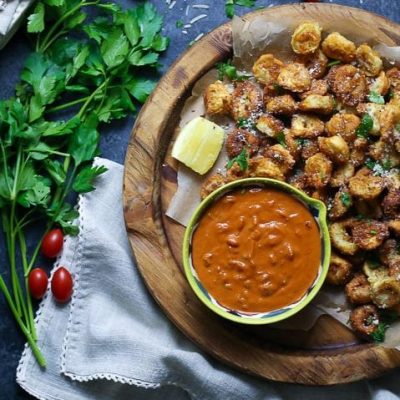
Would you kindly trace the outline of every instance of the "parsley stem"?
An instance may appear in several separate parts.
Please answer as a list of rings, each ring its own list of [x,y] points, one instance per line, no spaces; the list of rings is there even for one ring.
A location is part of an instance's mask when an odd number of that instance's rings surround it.
[[[26,326],[23,322],[14,305],[11,296],[3,279],[0,275],[0,288],[4,295],[11,311],[13,314],[15,319],[20,327],[26,338],[29,344],[36,359],[41,367],[46,367],[46,362],[36,342]]]
[[[3,164],[4,170],[4,174],[9,193],[11,193],[11,187],[10,185],[8,172],[6,155],[5,150],[3,143],[3,142],[0,137],[0,145],[2,152]]]
[[[89,2],[85,2],[83,1],[67,12],[54,24],[45,37],[42,43],[38,47],[38,52],[43,53],[44,53],[47,48],[48,48],[48,44],[53,39],[51,39],[57,30],[67,19],[81,8],[86,6],[95,5],[99,3],[99,0],[97,1]]]
[[[82,119],[83,116],[91,102],[97,94],[97,93],[101,91],[108,85],[110,78],[107,78],[97,89],[93,91],[81,108],[77,116],[78,116],[79,119]]]
[[[33,314],[32,302],[30,293],[29,289],[28,276],[25,276],[25,274],[28,268],[27,257],[27,248],[26,243],[25,236],[22,229],[19,229],[18,233],[18,237],[20,245],[21,255],[24,274],[25,290],[26,294],[27,311],[28,315],[27,324],[30,329],[33,339],[37,340],[36,330],[35,325]]]
[[[84,102],[88,100],[90,96],[85,96],[87,97],[80,98],[64,104],[50,108],[51,109],[46,110],[46,113],[52,113],[66,109],[76,105]]]
[[[35,248],[29,263],[26,270],[24,274],[25,278],[28,277],[38,256],[44,236],[48,233],[52,226],[52,222],[49,222],[47,225],[46,229],[42,237],[37,244]]]

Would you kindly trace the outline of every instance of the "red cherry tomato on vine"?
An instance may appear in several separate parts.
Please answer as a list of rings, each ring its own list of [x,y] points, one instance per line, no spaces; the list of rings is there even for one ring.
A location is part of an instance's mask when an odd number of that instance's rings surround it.
[[[69,301],[72,295],[73,289],[73,284],[72,277],[69,271],[65,267],[61,267],[56,270],[52,278],[51,285],[51,290],[54,297],[57,302],[61,303],[65,303]]]
[[[48,282],[48,277],[46,273],[43,269],[39,268],[34,268],[30,273],[28,279],[29,291],[32,297],[38,300],[42,298],[47,290]]]
[[[57,228],[49,231],[45,236],[42,242],[41,249],[43,255],[49,258],[55,258],[59,254],[62,249],[63,245],[63,235],[62,230]]]

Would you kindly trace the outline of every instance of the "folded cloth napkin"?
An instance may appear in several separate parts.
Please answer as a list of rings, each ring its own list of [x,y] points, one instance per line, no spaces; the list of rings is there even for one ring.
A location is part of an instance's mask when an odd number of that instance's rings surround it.
[[[25,13],[34,0],[0,0],[0,50],[4,47],[15,32],[18,28],[22,20]]]
[[[122,211],[122,166],[104,159],[96,159],[96,164],[106,166],[109,170],[98,179],[95,191],[81,196],[78,203],[80,232],[79,237],[66,239],[62,256],[57,260],[55,268],[61,265],[68,266],[74,277],[74,294],[71,304],[57,305],[51,295],[47,295],[40,306],[37,318],[39,344],[48,362],[46,369],[41,369],[37,364],[29,348],[25,348],[17,372],[17,381],[27,391],[42,400],[131,399],[140,400],[183,399],[220,400],[294,399],[298,400],[363,399],[389,400],[398,399],[400,392],[400,383],[396,372],[378,380],[324,388],[275,383],[254,378],[230,369],[204,355],[169,322],[149,295],[136,268],[126,234]]]

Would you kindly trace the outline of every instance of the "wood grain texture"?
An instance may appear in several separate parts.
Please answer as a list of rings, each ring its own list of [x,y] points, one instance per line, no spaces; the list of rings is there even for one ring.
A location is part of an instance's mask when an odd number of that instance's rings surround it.
[[[230,24],[226,24],[213,31],[184,53],[162,79],[142,110],[133,129],[125,163],[124,190],[124,207],[126,226],[139,269],[150,292],[167,315],[184,334],[209,354],[229,365],[253,375],[278,381],[315,385],[328,385],[375,377],[400,365],[400,352],[369,344],[359,343],[349,330],[328,316],[321,317],[310,332],[284,331],[275,329],[270,326],[258,327],[244,327],[222,319],[202,305],[190,288],[181,269],[181,248],[183,228],[166,217],[164,213],[176,189],[176,163],[170,158],[168,149],[184,102],[195,82],[217,62],[230,56],[232,44]],[[333,18],[345,19],[349,22],[377,28],[376,40],[391,45],[399,41],[400,27],[381,17],[361,10],[328,4],[301,4],[265,9],[249,15],[249,19],[262,12],[278,20],[286,17],[318,20],[322,25]]]

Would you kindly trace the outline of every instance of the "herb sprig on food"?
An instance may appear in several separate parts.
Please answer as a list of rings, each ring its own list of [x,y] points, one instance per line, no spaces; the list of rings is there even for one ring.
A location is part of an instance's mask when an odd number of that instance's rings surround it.
[[[244,148],[243,148],[239,155],[229,160],[227,164],[226,163],[226,168],[228,169],[232,168],[236,162],[239,166],[241,171],[244,171],[248,169],[249,156],[248,151]]]
[[[92,166],[93,158],[99,154],[99,125],[124,117],[136,111],[138,104],[143,103],[154,88],[155,82],[143,74],[143,68],[157,68],[159,55],[168,47],[168,38],[161,36],[162,18],[149,2],[123,12],[118,5],[99,1],[65,0],[44,0],[37,3],[32,15],[28,16],[28,31],[35,36],[35,50],[27,59],[14,98],[0,102],[0,200],[1,222],[9,261],[2,260],[3,265],[8,262],[10,269],[10,284],[7,285],[5,270],[0,271],[0,288],[19,326],[26,337],[39,364],[43,367],[46,363],[38,347],[31,300],[28,285],[28,277],[37,260],[42,240],[38,242],[32,253],[27,250],[26,230],[39,220],[44,222],[43,238],[54,225],[60,226],[65,234],[76,235],[79,228],[72,223],[78,216],[71,201],[71,195],[93,191],[95,179],[107,170],[102,166]],[[97,17],[90,21],[87,11],[88,7],[95,7]],[[61,111],[69,117],[58,120],[53,117]]]
[[[239,74],[236,67],[231,64],[233,63],[229,60],[226,62],[221,62],[216,64],[217,69],[218,73],[218,80],[223,80],[226,76],[229,80],[236,81],[242,81],[249,78],[249,75],[243,74]]]
[[[364,114],[361,121],[359,126],[356,131],[356,136],[364,138],[368,138],[369,133],[371,130],[373,126],[373,121],[372,117],[368,114]]]
[[[226,0],[225,3],[225,12],[227,17],[231,19],[233,18],[235,10],[235,6],[252,7],[255,5],[256,0]]]

